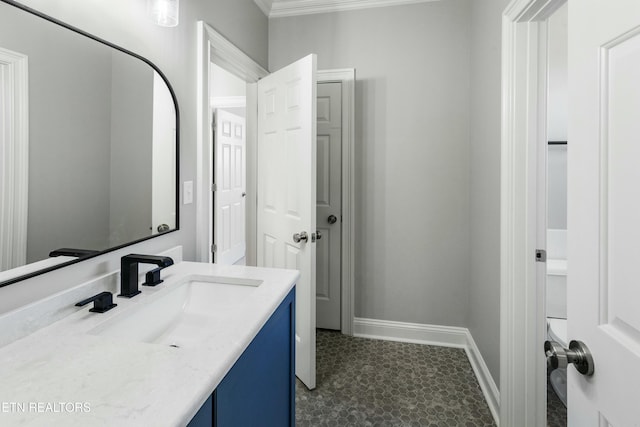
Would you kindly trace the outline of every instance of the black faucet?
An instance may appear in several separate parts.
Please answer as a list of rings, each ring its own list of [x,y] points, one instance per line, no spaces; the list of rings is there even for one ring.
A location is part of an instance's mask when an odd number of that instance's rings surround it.
[[[129,254],[121,258],[121,292],[118,296],[130,298],[140,293],[138,286],[138,264],[142,263],[147,264],[154,264],[160,267],[149,272],[146,275],[147,281],[145,285],[155,286],[163,281],[160,278],[160,270],[174,264],[172,258],[164,256],[159,256],[135,254]],[[150,279],[152,283],[148,283]]]

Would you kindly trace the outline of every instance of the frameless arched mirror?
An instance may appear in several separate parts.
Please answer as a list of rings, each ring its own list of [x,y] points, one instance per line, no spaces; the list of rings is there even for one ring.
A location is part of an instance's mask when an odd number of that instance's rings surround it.
[[[0,0],[0,210],[0,287],[41,273],[177,229],[178,225],[177,187],[178,127],[178,111],[174,93],[164,75],[148,60],[9,0]]]

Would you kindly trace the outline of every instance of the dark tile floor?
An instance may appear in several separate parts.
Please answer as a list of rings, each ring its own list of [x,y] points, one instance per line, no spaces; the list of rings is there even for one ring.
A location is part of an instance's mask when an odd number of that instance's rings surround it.
[[[549,380],[549,376],[547,376],[547,427],[567,427],[567,412],[566,408],[560,399],[556,394],[551,385]]]
[[[296,422],[298,426],[424,426],[428,427],[455,426],[475,427],[495,425],[491,414],[464,350],[451,348],[349,337],[333,331],[317,330],[317,389],[309,391],[298,381],[296,387]]]

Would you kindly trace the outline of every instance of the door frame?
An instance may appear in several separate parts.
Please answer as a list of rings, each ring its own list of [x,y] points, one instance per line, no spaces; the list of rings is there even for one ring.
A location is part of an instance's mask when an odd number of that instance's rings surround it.
[[[211,168],[212,139],[209,73],[209,63],[212,62],[247,82],[246,148],[247,152],[246,180],[248,197],[246,203],[246,265],[256,265],[257,255],[257,201],[257,81],[268,75],[267,71],[204,21],[197,21],[197,124],[196,213],[196,260],[200,262],[212,262],[211,246],[212,242],[211,217],[211,192],[208,183],[212,183]],[[318,70],[318,82],[342,82],[342,136],[343,140],[342,161],[342,207],[343,211],[342,254],[341,333],[353,336],[354,312],[355,250],[355,69],[350,69]]]
[[[501,189],[500,320],[500,424],[505,426],[516,425],[546,425],[546,362],[543,349],[546,332],[545,286],[546,264],[536,262],[536,249],[546,248],[546,206],[547,84],[547,19],[568,0],[513,0],[502,14],[502,118],[501,141]]]

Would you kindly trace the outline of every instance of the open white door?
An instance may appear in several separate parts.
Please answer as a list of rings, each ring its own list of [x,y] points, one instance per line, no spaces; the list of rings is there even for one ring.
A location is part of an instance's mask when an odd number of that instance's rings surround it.
[[[258,178],[257,223],[257,266],[295,269],[300,270],[301,276],[296,285],[296,376],[310,389],[315,388],[316,377],[315,340],[316,308],[315,264],[316,200],[316,56],[312,54],[258,81]],[[307,239],[298,239],[301,235]]]
[[[246,150],[245,119],[229,112],[219,109],[215,113],[214,160],[215,168],[214,215],[214,243],[216,250],[214,254],[214,263],[229,265],[233,264],[245,256],[246,247],[245,238],[245,203],[246,189],[245,180]]]
[[[625,0],[582,0],[569,5],[569,108],[568,179],[568,339],[584,341],[593,354],[595,371],[592,377],[581,376],[574,367],[568,367],[568,425],[573,426],[637,426],[640,420],[640,118],[640,2]]]

